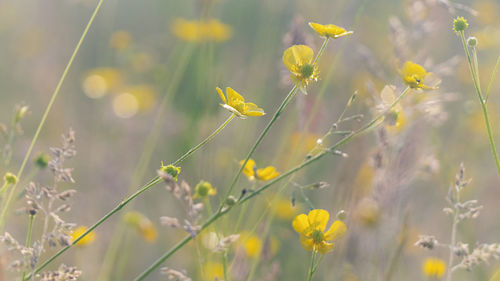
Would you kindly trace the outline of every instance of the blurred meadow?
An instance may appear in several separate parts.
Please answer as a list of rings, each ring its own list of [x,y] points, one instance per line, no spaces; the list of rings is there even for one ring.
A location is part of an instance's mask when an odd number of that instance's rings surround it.
[[[473,280],[500,281],[500,176],[490,142],[500,144],[500,77],[494,77],[500,61],[500,2],[496,0],[315,0],[184,0],[103,0],[0,0],[0,185],[0,242],[0,280],[73,280],[96,281],[139,280],[263,280],[336,280],[340,281],[407,280]],[[307,23],[336,24],[335,35],[321,34],[322,27]],[[86,235],[86,230],[118,205],[117,211]],[[118,204],[148,183],[154,183],[122,206]],[[201,142],[202,146],[180,162],[174,161]],[[311,48],[318,60],[304,59]],[[63,80],[61,76],[73,54],[74,58]],[[61,256],[43,264],[63,248]],[[245,98],[244,104],[228,86]],[[485,123],[485,111],[489,120],[490,134]],[[52,107],[46,112],[50,99],[55,97]],[[299,69],[293,72],[290,59]],[[83,37],[77,53],[74,48]]]

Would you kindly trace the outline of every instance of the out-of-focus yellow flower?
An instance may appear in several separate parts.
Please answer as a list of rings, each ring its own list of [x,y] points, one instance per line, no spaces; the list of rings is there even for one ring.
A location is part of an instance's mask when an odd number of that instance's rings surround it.
[[[243,173],[247,176],[250,181],[256,180],[266,181],[271,180],[275,178],[281,174],[275,170],[277,169],[276,168],[272,166],[268,166],[264,168],[258,169],[256,168],[256,164],[254,160],[253,159],[249,159],[246,164],[243,170]],[[239,161],[241,166],[244,162],[244,160],[242,160],[243,161]]]
[[[197,43],[207,41],[213,41],[220,42],[228,40],[232,35],[232,28],[228,25],[221,22],[217,19],[209,19],[201,21],[189,21],[181,18],[177,18],[179,19],[174,20],[171,26],[171,29],[174,35],[181,39],[185,41]]]
[[[124,220],[131,226],[137,230],[142,238],[146,241],[150,243],[156,241],[158,235],[157,230],[154,224],[147,217],[140,213],[135,211],[130,211],[125,214]]]
[[[232,37],[232,32],[233,34],[232,28],[228,25],[221,22],[217,19],[208,19],[210,20],[200,22],[202,29],[204,37],[208,39],[208,40],[212,40],[218,42],[226,41]]]
[[[226,87],[227,100],[223,92],[218,86],[216,89],[220,97],[223,102],[222,107],[234,114],[240,118],[244,119],[249,116],[263,116],[265,113],[263,109],[258,107],[255,103],[245,102],[245,99],[238,93],[230,87]]]
[[[112,34],[109,41],[111,48],[118,50],[122,50],[128,48],[130,45],[132,41],[132,37],[129,32],[120,30],[122,31],[117,31]]]
[[[93,231],[92,231],[89,233],[75,244],[78,246],[85,246],[91,244],[96,238],[96,233]],[[80,236],[85,233],[88,229],[86,226],[80,226],[73,230],[70,235],[72,239],[72,241],[74,241]]]
[[[309,21],[309,26],[317,32],[320,36],[327,37],[335,39],[344,36],[349,35],[353,33],[353,31],[348,31],[345,29],[341,27],[332,24],[324,25],[318,23],[310,22]]]
[[[402,130],[406,124],[406,116],[404,113],[403,108],[399,102],[389,110],[391,111],[385,116],[385,121],[386,119],[388,125],[387,127],[388,131],[396,133]],[[384,103],[384,109],[389,107],[393,104],[396,99],[395,92],[396,87],[392,85],[386,85],[381,92],[381,98]]]
[[[144,52],[139,52],[141,53],[136,54],[133,56],[131,61],[132,67],[137,73],[144,73],[150,70],[153,65],[153,61],[150,55]]]
[[[154,88],[148,85],[133,85],[135,86],[130,86],[126,88],[121,91],[123,93],[127,93],[135,97],[137,101],[138,111],[147,112],[154,108],[156,101],[156,92]]]
[[[244,232],[240,234],[240,237],[237,243],[240,248],[240,249],[244,250],[245,253],[247,257],[254,258],[258,257],[262,251],[263,243],[262,239],[255,235],[251,233],[248,232]]]
[[[433,87],[428,86],[423,83],[425,78],[429,73],[420,65],[410,61],[406,61],[403,67],[399,72],[403,80],[403,82],[411,88],[434,89]]]
[[[204,265],[204,272],[206,280],[210,281],[215,280],[223,280],[224,278],[224,268],[222,264],[217,262],[209,261]]]
[[[375,170],[373,166],[370,161],[365,161],[361,166],[357,173],[354,183],[354,187],[356,190],[356,192],[358,192],[362,195],[366,195],[371,194],[372,190],[373,181],[375,177]]]
[[[379,220],[380,216],[380,208],[378,202],[373,199],[367,197],[361,200],[357,206],[355,211],[355,215],[358,220],[365,226],[370,227],[376,225]]]
[[[114,97],[113,102],[112,104],[115,115],[121,118],[130,118],[134,116],[138,112],[139,108],[139,102],[137,98],[133,95],[129,93],[125,92],[118,95],[118,96]]]
[[[422,269],[422,270],[425,276],[435,278],[440,278],[445,274],[446,270],[446,264],[443,260],[436,258],[428,258],[423,262]]]
[[[206,181],[201,181],[196,185],[195,190],[194,198],[204,198],[208,196],[212,196],[217,194],[217,192],[216,188],[213,187],[212,184]]]
[[[297,205],[293,206],[291,201],[284,198],[277,198],[273,200],[272,199],[270,209],[274,216],[279,219],[288,221],[294,218],[294,217],[298,212],[298,207]]]
[[[322,254],[326,254],[334,249],[335,244],[331,242],[343,237],[347,229],[346,225],[341,221],[338,220],[333,222],[328,231],[324,232],[328,223],[329,215],[328,211],[320,209],[310,210],[309,215],[301,214],[296,216],[292,223],[292,225],[295,231],[300,234],[300,242],[305,250],[318,252]]]
[[[318,72],[317,67],[313,62],[314,58],[314,54],[312,49],[305,45],[294,45],[285,50],[282,59],[285,66],[292,74],[290,76],[291,80],[305,93],[305,89],[310,81],[317,81],[318,76]]]
[[[85,75],[82,83],[82,87],[84,92],[88,97],[96,99],[100,98],[114,90],[121,84],[122,80],[122,76],[120,72],[113,68],[102,67],[104,68],[97,68],[90,71]]]

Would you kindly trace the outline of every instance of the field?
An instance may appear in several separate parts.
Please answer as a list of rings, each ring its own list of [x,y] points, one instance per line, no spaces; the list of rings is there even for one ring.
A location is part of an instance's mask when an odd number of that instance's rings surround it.
[[[500,2],[496,0],[315,0],[187,0],[183,1],[133,0],[1,0],[0,13],[0,281],[114,281],[129,280],[272,281],[276,280],[381,281],[397,280],[500,281],[500,159],[500,109]]]

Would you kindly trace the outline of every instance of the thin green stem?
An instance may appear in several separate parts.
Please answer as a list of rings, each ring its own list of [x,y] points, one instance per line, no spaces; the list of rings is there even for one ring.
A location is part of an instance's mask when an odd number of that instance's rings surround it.
[[[311,256],[311,260],[308,271],[307,278],[308,281],[311,281],[314,273],[314,266],[315,262],[316,252],[317,251],[313,250]]]
[[[32,231],[33,227],[34,215],[30,215],[29,218],[29,224],[26,241],[25,246],[27,248],[29,248],[31,244]],[[23,270],[22,278],[21,281],[23,281],[25,277],[26,272]],[[25,263],[28,264],[28,259],[26,256],[25,261]]]
[[[465,39],[464,31],[460,31],[460,35],[466,56],[468,61],[469,67],[474,84],[482,109],[487,129],[490,145],[495,162],[497,169],[498,174],[500,174],[500,162],[497,151],[492,131],[491,126],[488,115],[486,100],[484,99],[479,85],[478,78],[475,74],[474,67],[471,58]]]
[[[3,185],[0,189],[0,197],[1,197],[10,184],[6,181],[5,181]]]
[[[318,52],[318,53],[314,60],[314,63],[315,65],[323,53],[326,48],[327,45],[329,41],[329,37],[326,37],[319,51]]]
[[[497,60],[496,64],[492,72],[492,73],[487,89],[486,98],[486,102],[488,101],[491,90],[493,83],[495,77],[498,69],[500,65],[500,55]]]
[[[99,1],[83,32],[73,52],[54,91],[43,115],[41,119],[37,129],[34,135],[17,174],[17,178],[21,179],[25,166],[38,139],[40,133],[44,125],[48,115],[52,107],[65,79],[82,44],[104,0],[99,0]],[[5,223],[6,215],[10,207],[17,185],[15,184],[12,188],[8,196],[7,200],[4,204],[0,217],[0,230],[2,230]]]
[[[478,63],[479,64],[477,56],[477,49],[476,47],[472,47],[473,60],[474,70],[475,75],[477,80],[479,90],[481,88],[480,78],[479,67]]]
[[[84,237],[108,219],[113,215],[119,211],[130,202],[140,195],[144,192],[148,190],[153,186],[161,181],[161,177],[157,176],[130,196],[124,200],[113,209],[100,219],[85,232],[73,241],[70,245],[66,246],[60,250],[50,258],[34,271],[34,274],[38,273],[49,264],[58,257],[74,245]],[[191,149],[174,162],[173,161],[172,165],[177,165],[188,157],[217,135],[235,116],[233,113],[228,119],[211,134],[199,144],[195,148]],[[30,279],[31,275],[25,280]]]
[[[275,122],[287,105],[289,101],[293,99],[297,93],[298,87],[295,85],[288,94],[283,101],[271,119],[258,138],[255,143],[250,150],[235,176],[230,186],[222,200],[218,209],[220,211],[223,207],[226,200],[231,194],[244,168],[256,149],[263,139],[271,127]]]
[[[258,195],[276,183],[293,174],[311,164],[321,159],[331,151],[333,151],[337,149],[348,142],[354,137],[359,135],[370,128],[388,112],[409,92],[409,88],[406,88],[402,93],[389,107],[386,111],[379,114],[369,123],[353,133],[341,139],[337,143],[325,150],[310,158],[265,184],[253,192],[238,200],[235,206],[230,207],[222,205],[213,216],[208,219],[205,223],[201,225],[199,232],[200,232],[216,221],[235,207],[240,206],[249,200]],[[143,280],[164,262],[185,245],[194,238],[192,235],[187,235],[184,239],[180,241],[171,248],[134,279],[134,281],[139,281]]]

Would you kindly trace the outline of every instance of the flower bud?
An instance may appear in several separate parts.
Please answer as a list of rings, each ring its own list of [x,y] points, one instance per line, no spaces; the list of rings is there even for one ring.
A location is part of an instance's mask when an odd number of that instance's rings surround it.
[[[7,172],[4,177],[5,182],[10,185],[16,184],[18,180],[16,175],[13,174],[9,172]]]
[[[456,32],[461,32],[467,29],[468,28],[468,24],[466,19],[462,17],[458,17],[454,20],[453,25],[453,30]]]
[[[476,37],[469,37],[467,40],[467,42],[468,46],[472,47],[476,47],[478,43],[478,41]]]
[[[163,172],[165,172],[171,176],[176,181],[177,181],[177,177],[180,173],[181,171],[181,167],[177,167],[172,165],[169,165],[165,166],[161,166],[160,170]]]

